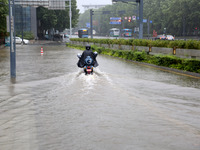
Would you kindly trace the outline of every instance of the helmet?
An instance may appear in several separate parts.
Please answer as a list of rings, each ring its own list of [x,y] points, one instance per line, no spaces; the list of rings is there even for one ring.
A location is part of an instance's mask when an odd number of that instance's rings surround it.
[[[90,50],[91,48],[91,46],[90,45],[86,45],[86,50]]]

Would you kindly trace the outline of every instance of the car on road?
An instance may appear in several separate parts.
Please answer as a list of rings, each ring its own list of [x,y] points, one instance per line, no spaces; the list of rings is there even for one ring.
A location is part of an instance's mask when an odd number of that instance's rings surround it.
[[[175,40],[174,36],[170,35],[167,35],[166,38],[166,40]]]
[[[158,36],[154,39],[157,40],[166,40],[166,36],[164,35],[156,35]]]
[[[22,39],[19,37],[15,37],[16,44],[22,44]],[[28,44],[29,42],[29,40],[25,39],[23,39],[23,44]]]

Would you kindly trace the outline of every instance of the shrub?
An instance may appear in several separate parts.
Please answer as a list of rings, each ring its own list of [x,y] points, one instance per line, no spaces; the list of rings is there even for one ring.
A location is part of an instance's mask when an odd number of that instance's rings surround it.
[[[183,64],[184,70],[194,72],[200,73],[199,70],[200,72],[200,61],[199,60],[195,60],[189,59],[190,60],[185,59],[183,62]]]
[[[122,39],[98,39],[80,38],[72,38],[69,40],[74,41],[89,42],[105,44],[114,44],[127,45],[144,46],[162,47],[174,48],[174,47],[186,49],[200,49],[200,41],[192,40],[187,41],[181,40],[172,41],[164,40],[155,40],[155,41],[143,39],[128,39],[130,40]]]
[[[147,55],[145,51],[140,52],[136,51],[115,50],[110,49],[106,49],[103,47],[98,47],[94,45],[91,46],[93,51],[97,51],[100,54],[111,55],[109,56],[119,57],[124,59],[137,61],[149,63],[161,66],[169,67],[193,72],[200,73],[200,60],[187,59],[179,58],[175,57],[177,56],[165,55],[157,55],[151,56],[153,55]],[[82,46],[71,45],[67,43],[67,46],[72,47],[73,47],[84,50],[85,48],[86,47]]]
[[[200,45],[199,41],[193,40],[188,40],[190,41],[186,41],[185,48],[188,49],[198,49]]]

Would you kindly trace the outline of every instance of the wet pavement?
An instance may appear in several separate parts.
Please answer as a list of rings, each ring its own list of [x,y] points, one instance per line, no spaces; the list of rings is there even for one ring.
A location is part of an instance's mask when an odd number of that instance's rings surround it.
[[[82,51],[65,47],[65,45],[53,44],[48,43],[41,45],[17,45],[17,64],[16,81],[10,80],[10,75],[9,48],[0,49],[0,150],[134,150],[200,150],[200,80],[194,78],[163,71],[115,58],[99,55],[97,59],[100,65],[94,71],[93,75],[85,76],[82,69],[77,68],[76,64],[79,59],[75,56]],[[42,45],[45,53],[41,56],[40,51]]]

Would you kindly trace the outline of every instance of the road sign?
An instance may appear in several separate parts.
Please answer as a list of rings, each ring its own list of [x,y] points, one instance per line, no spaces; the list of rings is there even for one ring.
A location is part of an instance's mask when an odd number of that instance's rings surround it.
[[[112,0],[112,2],[138,2],[139,4],[140,0]]]
[[[55,10],[65,10],[65,1],[67,0],[49,0],[49,8],[47,9],[49,9],[52,10],[50,9]]]
[[[139,27],[135,27],[135,32],[139,32]]]
[[[49,7],[49,0],[39,0],[41,1],[35,0],[15,0],[15,4],[17,5],[26,6],[30,6],[39,7],[37,6]]]
[[[136,20],[136,16],[132,16],[132,20]]]
[[[143,19],[143,23],[147,23],[147,19]]]
[[[121,17],[110,17],[110,24],[121,24]]]
[[[10,25],[11,23],[11,32],[14,32],[14,18],[15,17],[11,16]]]
[[[42,6],[52,10],[64,10],[66,6],[65,7],[65,2],[70,0],[15,0],[15,4],[17,5],[26,6],[30,6],[37,7]]]
[[[90,28],[90,23],[86,23],[86,27]]]
[[[10,27],[9,22],[9,16],[6,16],[7,26],[7,32],[10,32],[9,27]]]

